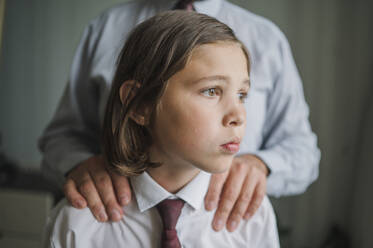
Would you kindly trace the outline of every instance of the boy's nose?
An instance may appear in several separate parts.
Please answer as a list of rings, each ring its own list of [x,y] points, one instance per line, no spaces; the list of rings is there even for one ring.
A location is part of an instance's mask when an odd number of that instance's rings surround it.
[[[223,120],[223,125],[228,127],[229,126],[241,126],[245,121],[245,111],[244,107],[240,106],[236,106],[232,108],[231,109],[224,117]]]

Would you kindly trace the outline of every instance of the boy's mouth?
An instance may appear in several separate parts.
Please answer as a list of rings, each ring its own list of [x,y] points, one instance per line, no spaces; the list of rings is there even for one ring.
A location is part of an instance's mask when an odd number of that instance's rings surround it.
[[[238,152],[240,147],[240,139],[238,138],[234,138],[233,140],[229,142],[222,145],[220,146],[224,149],[223,150],[229,153],[233,154]]]

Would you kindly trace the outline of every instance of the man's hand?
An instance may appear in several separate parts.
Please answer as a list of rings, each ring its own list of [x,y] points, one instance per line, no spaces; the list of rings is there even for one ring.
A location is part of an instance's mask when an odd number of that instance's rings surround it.
[[[246,154],[234,158],[233,162],[229,171],[219,174],[212,175],[208,192],[205,198],[205,206],[207,210],[214,210],[218,204],[218,208],[215,214],[214,219],[212,224],[215,231],[220,231],[227,223],[227,230],[233,232],[237,227],[242,217],[247,220],[254,214],[259,207],[266,193],[266,176],[268,175],[269,171],[264,162],[254,155]]]
[[[125,177],[109,171],[106,166],[106,163],[101,155],[97,155],[92,157],[81,163],[69,172],[64,188],[64,192],[66,197],[73,207],[81,209],[88,206],[95,217],[98,221],[104,222],[109,219],[113,221],[118,221],[122,218],[123,214],[122,206],[126,205],[130,202],[131,196],[131,190],[127,178]]]

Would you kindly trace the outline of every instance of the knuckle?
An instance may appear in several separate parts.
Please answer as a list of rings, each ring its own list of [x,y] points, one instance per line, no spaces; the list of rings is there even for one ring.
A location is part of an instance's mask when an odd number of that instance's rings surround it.
[[[236,220],[241,219],[242,215],[243,217],[244,211],[240,209],[237,209],[233,211],[230,216],[230,219]]]
[[[110,169],[108,169],[108,173],[112,181],[116,183],[121,184],[126,183],[127,178],[126,177],[115,172]]]
[[[113,201],[115,200],[111,198],[109,199],[108,200],[104,202],[105,207],[108,209],[112,209],[116,208],[116,204],[117,205],[115,201]]]
[[[254,202],[252,203],[250,208],[252,212],[254,212],[259,208],[260,204],[259,202]]]
[[[123,198],[123,197],[127,198],[131,198],[131,193],[130,189],[118,188],[120,189],[116,188],[114,190],[114,195],[119,198]]]
[[[241,173],[244,172],[245,169],[247,169],[244,163],[240,162],[238,162],[236,163],[234,168],[237,173]]]
[[[220,191],[216,188],[211,188],[213,189],[210,189],[208,196],[208,198],[214,199],[218,197],[220,195]]]
[[[241,218],[245,212],[247,208],[247,205],[243,205],[239,204],[235,206],[235,207],[232,211],[231,216],[237,218]]]
[[[107,187],[109,182],[109,178],[107,176],[102,175],[98,176],[95,180],[95,184],[96,184],[98,188],[103,188]]]
[[[93,204],[92,203],[89,207],[93,213],[97,213],[96,214],[100,212],[101,210],[102,212],[103,206],[101,204],[97,203]]]
[[[219,189],[215,187],[211,187],[208,191],[207,196],[206,194],[206,199],[209,200],[215,200],[219,199],[221,193],[221,189]]]
[[[129,184],[128,178],[127,177],[116,172],[111,168],[108,168],[106,171],[108,177],[114,184],[123,185]]]
[[[91,193],[92,189],[92,185],[91,182],[87,181],[84,181],[79,187],[79,189],[80,193],[84,195],[89,195],[87,194]]]
[[[219,216],[223,218],[227,217],[231,211],[231,208],[227,205],[225,205],[221,207],[218,212],[219,212]]]
[[[228,203],[224,204],[222,204],[218,211],[220,215],[224,216],[228,216],[231,212],[232,210],[232,206],[233,208],[232,204]]]
[[[64,190],[64,194],[67,200],[71,203],[75,200],[79,199],[79,197],[75,194],[74,193],[74,192],[70,190],[66,190],[65,192]]]
[[[240,200],[241,204],[245,204],[247,206],[249,204],[251,200],[251,196],[248,194],[242,194],[239,199],[239,202]]]
[[[206,203],[207,202],[211,202],[215,200],[216,198],[210,194],[207,194],[205,198]]]
[[[234,194],[232,193],[228,193],[228,191],[225,195],[224,193],[223,201],[227,204],[225,205],[232,205],[236,202],[236,198]]]

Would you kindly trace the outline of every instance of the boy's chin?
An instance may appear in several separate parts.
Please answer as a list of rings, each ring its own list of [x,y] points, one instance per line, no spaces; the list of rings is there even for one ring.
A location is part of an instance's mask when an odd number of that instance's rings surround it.
[[[231,159],[225,159],[217,161],[211,162],[211,164],[204,166],[206,168],[200,168],[203,170],[212,174],[216,174],[226,172],[230,167],[232,163],[233,159],[233,158]]]

